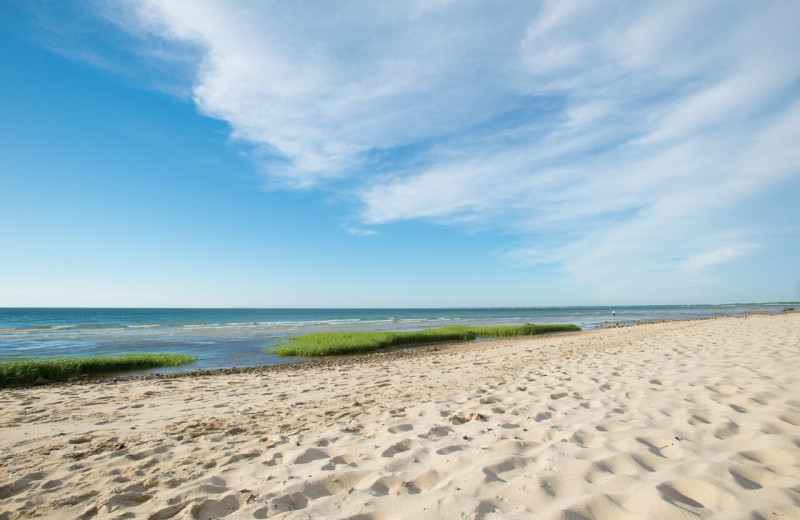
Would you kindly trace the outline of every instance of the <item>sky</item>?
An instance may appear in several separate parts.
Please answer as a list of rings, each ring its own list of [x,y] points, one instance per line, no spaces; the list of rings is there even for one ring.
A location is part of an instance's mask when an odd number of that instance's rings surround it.
[[[0,0],[0,306],[203,307],[464,307],[726,303],[800,300],[800,37],[800,3],[793,1],[501,1],[411,0],[403,2],[94,0],[83,2]]]

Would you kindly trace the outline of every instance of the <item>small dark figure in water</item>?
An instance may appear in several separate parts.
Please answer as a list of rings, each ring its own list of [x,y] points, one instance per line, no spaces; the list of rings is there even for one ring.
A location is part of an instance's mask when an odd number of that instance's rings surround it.
[[[612,316],[616,316],[616,314],[615,310],[612,310]]]

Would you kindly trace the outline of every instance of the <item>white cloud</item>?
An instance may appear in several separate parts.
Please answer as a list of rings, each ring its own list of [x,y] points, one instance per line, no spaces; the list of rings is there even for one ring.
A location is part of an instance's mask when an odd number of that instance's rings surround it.
[[[441,223],[500,228],[522,238],[504,256],[515,263],[558,261],[569,279],[578,284],[610,276],[624,266],[632,282],[663,274],[665,288],[678,276],[738,257],[750,250],[736,246],[754,239],[735,217],[752,196],[800,174],[799,32],[800,6],[797,2],[559,2],[407,2],[386,4],[364,1],[326,3],[133,0],[117,19],[130,30],[203,50],[193,89],[195,103],[204,113],[230,122],[234,137],[254,144],[267,159],[262,168],[273,186],[346,190],[360,202],[360,223],[375,225],[399,220],[428,219]],[[559,234],[563,239],[529,245],[524,237]],[[346,229],[359,235],[364,230],[357,225]]]
[[[744,248],[740,247],[725,247],[716,250],[694,255],[684,261],[683,266],[687,271],[696,272],[704,270],[730,261],[744,254]]]
[[[351,227],[345,227],[346,232],[351,235],[358,236],[374,236],[380,233],[376,230],[367,228]]]
[[[550,248],[542,248],[530,247],[528,248],[513,248],[503,252],[500,256],[513,265],[522,266],[526,266],[536,264],[556,262],[564,260]]]
[[[507,103],[502,71],[494,63],[507,61],[503,49],[513,44],[514,28],[523,23],[518,16],[504,16],[487,25],[483,16],[493,10],[487,5],[421,1],[386,4],[370,2],[312,3],[199,1],[133,0],[137,15],[131,27],[183,44],[189,42],[205,50],[194,88],[194,100],[204,113],[230,122],[234,135],[286,160],[280,166],[271,163],[266,171],[272,180],[301,188],[352,173],[365,163],[364,155],[373,150],[401,146],[440,135],[492,116]]]

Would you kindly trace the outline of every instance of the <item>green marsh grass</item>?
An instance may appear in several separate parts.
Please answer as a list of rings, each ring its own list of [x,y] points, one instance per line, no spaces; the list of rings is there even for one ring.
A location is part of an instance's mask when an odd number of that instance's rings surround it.
[[[270,352],[283,356],[302,356],[306,357],[367,352],[394,346],[405,346],[448,341],[467,341],[479,337],[496,337],[527,336],[554,332],[579,331],[580,327],[570,324],[540,325],[524,324],[526,325],[494,326],[454,326],[416,331],[361,332],[330,332],[312,333],[291,337],[271,348]]]
[[[138,354],[125,354],[117,356],[106,356],[75,358],[35,359],[30,358],[10,360],[0,360],[0,387],[14,386],[34,383],[40,377],[49,381],[62,381],[85,374],[90,375],[168,366],[177,366],[197,361],[194,356],[180,354],[146,353]]]

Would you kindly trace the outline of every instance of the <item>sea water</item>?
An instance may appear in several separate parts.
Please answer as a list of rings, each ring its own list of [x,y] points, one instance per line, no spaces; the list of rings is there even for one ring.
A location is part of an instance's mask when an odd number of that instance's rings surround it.
[[[324,331],[344,331],[413,330],[451,325],[484,325],[573,323],[585,329],[595,328],[610,322],[632,322],[640,320],[669,320],[724,316],[740,316],[755,312],[777,313],[792,303],[758,304],[598,307],[467,308],[438,309],[123,309],[101,308],[0,308],[0,359],[109,355],[132,352],[162,352],[190,354],[198,358],[196,363],[179,367],[154,369],[149,372],[160,372],[254,366],[295,362],[299,358],[284,358],[268,353],[269,347],[291,335]]]

